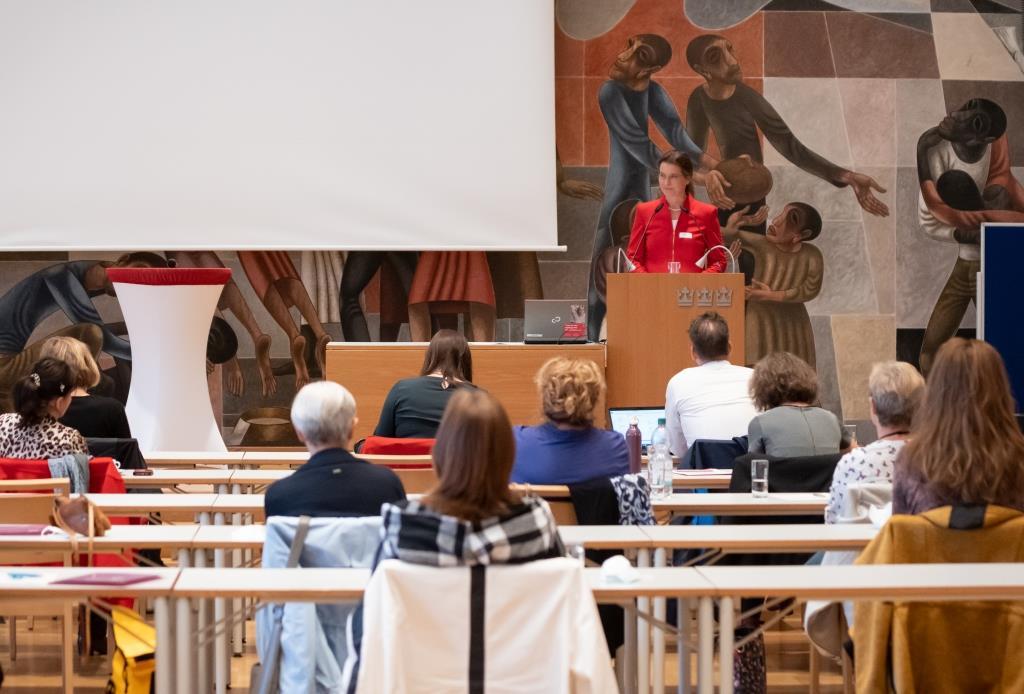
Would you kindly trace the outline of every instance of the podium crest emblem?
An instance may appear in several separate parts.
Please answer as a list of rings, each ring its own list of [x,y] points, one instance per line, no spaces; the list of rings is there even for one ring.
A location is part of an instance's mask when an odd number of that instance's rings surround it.
[[[693,305],[693,292],[689,287],[684,287],[677,290],[677,305],[681,307],[688,307]]]
[[[725,286],[717,288],[715,295],[715,305],[721,307],[728,307],[732,305],[732,300],[733,290]]]
[[[697,305],[701,307],[712,307],[712,292],[708,287],[703,287],[698,290]]]

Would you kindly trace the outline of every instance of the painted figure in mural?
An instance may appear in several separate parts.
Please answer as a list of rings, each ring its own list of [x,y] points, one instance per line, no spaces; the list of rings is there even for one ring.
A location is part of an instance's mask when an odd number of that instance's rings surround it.
[[[409,294],[409,317],[410,333],[412,341],[429,341],[433,332],[432,328],[431,305],[467,306],[468,328],[466,332],[471,341],[493,342],[495,331],[495,293],[486,253],[479,251],[427,251],[421,253]]]
[[[16,284],[0,298],[0,408],[9,412],[11,389],[16,381],[28,374],[31,367],[40,357],[43,343],[50,337],[67,336],[75,338],[86,344],[94,358],[102,351],[119,360],[131,362],[130,342],[114,334],[106,324],[93,303],[93,297],[115,294],[106,272],[107,267],[142,267],[166,265],[164,258],[151,253],[134,253],[121,256],[116,262],[88,260],[61,263],[39,270]],[[29,343],[32,334],[43,321],[60,310],[72,324]]]
[[[753,364],[772,352],[786,351],[796,355],[811,365],[815,365],[815,348],[812,328],[805,303],[817,297],[822,287],[824,261],[820,250],[810,243],[821,234],[822,218],[813,206],[802,202],[790,202],[768,225],[764,236],[743,229],[765,224],[769,208],[763,206],[754,215],[747,215],[748,207],[731,213],[723,232],[726,241],[734,243],[732,251],[738,250],[737,243],[754,257],[756,270],[750,285],[746,286],[745,358],[748,364]]]
[[[1024,222],[1024,189],[1011,173],[1006,114],[999,105],[987,99],[974,98],[950,113],[936,126],[925,131],[918,140],[917,165],[920,185],[919,220],[925,233],[936,240],[957,243],[959,247],[958,257],[928,321],[920,354],[921,371],[927,375],[939,345],[955,334],[969,305],[976,297],[976,274],[980,268],[980,225],[985,222]]]
[[[289,349],[295,372],[295,388],[299,389],[311,380],[305,360],[306,341],[289,310],[295,306],[310,326],[316,339],[314,354],[321,373],[325,373],[324,364],[326,345],[331,339],[320,322],[315,308],[287,252],[281,251],[237,251],[238,258],[252,287],[271,316],[285,332],[289,340]]]
[[[262,393],[265,398],[274,395],[277,389],[276,379],[272,371],[270,359],[271,337],[261,329],[253,313],[233,278],[224,287],[217,305],[218,310],[231,312],[239,321],[250,335],[254,345],[255,358],[262,385]],[[227,267],[214,251],[171,251],[166,253],[168,259],[172,259],[178,267],[217,268]],[[241,396],[244,392],[244,381],[237,355],[224,362],[226,388],[233,396]]]
[[[416,269],[418,254],[414,252],[352,251],[346,257],[340,288],[341,318],[341,328],[345,340],[351,342],[371,342],[369,330],[360,302],[360,295],[386,261],[397,275],[407,299]],[[391,341],[397,339],[397,333],[385,336],[382,321],[381,332],[381,341]]]
[[[672,147],[685,153],[699,170],[694,181],[706,187],[711,201],[719,206],[733,207],[724,191],[726,183],[721,174],[713,170],[718,161],[707,156],[688,134],[670,97],[663,87],[652,80],[653,75],[667,65],[673,56],[671,46],[664,37],[653,34],[640,34],[629,38],[627,47],[617,57],[609,72],[610,79],[602,85],[598,97],[600,108],[608,128],[609,140],[609,162],[602,205],[593,246],[588,294],[589,311],[588,322],[590,340],[596,341],[606,309],[595,288],[595,271],[602,252],[613,244],[608,225],[612,210],[623,200],[634,198],[646,201],[650,196],[651,174],[656,171],[661,152],[649,137],[648,120],[652,120]]]
[[[743,72],[731,42],[723,36],[709,34],[696,37],[687,46],[686,57],[691,68],[705,79],[705,84],[694,90],[687,103],[687,129],[698,147],[706,148],[709,128],[713,132],[723,160],[730,160],[746,155],[758,163],[763,163],[763,152],[758,134],[759,130],[779,153],[799,168],[838,187],[851,187],[861,207],[872,215],[886,216],[890,213],[887,206],[875,197],[872,191],[887,192],[873,178],[835,165],[802,144],[770,103],[761,95],[743,83]],[[720,222],[724,224],[735,210],[721,209]],[[751,209],[758,209],[765,201],[753,202]],[[764,224],[753,230],[765,234]]]

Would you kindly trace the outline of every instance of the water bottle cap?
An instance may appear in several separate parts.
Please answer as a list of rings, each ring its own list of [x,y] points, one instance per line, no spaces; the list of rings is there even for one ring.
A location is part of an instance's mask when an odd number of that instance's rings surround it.
[[[630,421],[630,425],[633,426],[638,426],[639,422],[638,417],[634,416],[633,416]]]
[[[665,426],[666,422],[666,419],[664,418],[659,418],[658,421],[658,426]]]

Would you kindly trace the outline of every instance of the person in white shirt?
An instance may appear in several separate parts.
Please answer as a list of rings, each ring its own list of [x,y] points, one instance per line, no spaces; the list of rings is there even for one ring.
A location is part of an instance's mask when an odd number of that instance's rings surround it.
[[[675,456],[682,457],[696,439],[726,440],[747,434],[748,424],[756,414],[749,391],[752,369],[731,364],[728,359],[731,348],[728,325],[722,316],[716,312],[706,312],[692,321],[688,332],[691,343],[691,355],[697,366],[682,370],[670,379],[666,392],[665,416],[670,448]]]

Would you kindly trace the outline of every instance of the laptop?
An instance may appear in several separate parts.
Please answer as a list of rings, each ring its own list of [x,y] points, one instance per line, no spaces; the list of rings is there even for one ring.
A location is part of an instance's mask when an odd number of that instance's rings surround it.
[[[611,429],[620,433],[625,436],[633,417],[637,417],[641,436],[642,450],[646,451],[652,436],[658,425],[658,420],[665,417],[664,407],[621,407],[621,408],[608,408],[608,421]]]
[[[526,300],[524,312],[524,342],[528,344],[566,344],[587,342],[586,299],[579,300]]]

